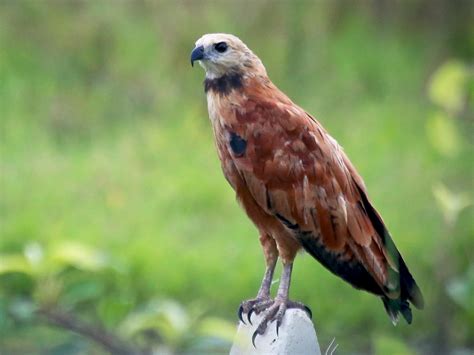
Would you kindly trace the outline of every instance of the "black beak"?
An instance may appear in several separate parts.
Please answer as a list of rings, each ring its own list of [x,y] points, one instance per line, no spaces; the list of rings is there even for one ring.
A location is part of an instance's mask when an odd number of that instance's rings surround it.
[[[194,61],[205,59],[204,58],[204,48],[201,44],[201,46],[194,48],[192,52],[191,53],[191,64],[193,67]]]

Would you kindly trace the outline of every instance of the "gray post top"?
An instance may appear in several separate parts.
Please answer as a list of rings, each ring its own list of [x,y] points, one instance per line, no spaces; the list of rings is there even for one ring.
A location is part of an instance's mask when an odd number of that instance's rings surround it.
[[[240,323],[234,341],[233,345],[230,351],[230,355],[255,355],[270,354],[275,355],[294,354],[317,355],[321,354],[314,325],[305,312],[298,309],[288,309],[285,314],[282,324],[279,330],[279,335],[276,334],[276,323],[269,324],[265,334],[261,336],[257,336],[255,341],[256,349],[252,344],[252,336],[260,322],[264,313],[257,315],[252,315],[252,321],[253,325]]]

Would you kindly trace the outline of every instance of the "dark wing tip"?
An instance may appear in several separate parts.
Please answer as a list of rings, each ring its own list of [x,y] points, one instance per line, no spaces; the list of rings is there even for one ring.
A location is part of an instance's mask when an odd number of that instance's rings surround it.
[[[401,314],[408,324],[412,324],[412,312],[409,304],[407,300],[393,299],[383,296],[382,299],[385,309],[391,320],[395,326],[398,322],[399,318],[399,314]]]
[[[420,290],[394,243],[380,216],[370,202],[364,190],[354,181],[362,199],[364,207],[374,227],[381,238],[387,251],[396,260],[398,257],[399,272],[401,292],[401,302],[406,302],[407,298],[417,309],[423,309],[424,305],[424,300]],[[410,323],[411,321],[411,310],[410,312]],[[407,317],[404,318],[408,321]]]
[[[424,298],[421,292],[421,291],[415,282],[413,282],[413,284],[410,290],[409,291],[409,299],[414,306],[418,309],[420,309],[420,310],[424,308]]]
[[[408,299],[417,309],[424,309],[424,299],[420,289],[416,283],[413,277],[409,271],[402,257],[400,255],[399,260],[400,274],[401,294],[401,298],[404,300]]]

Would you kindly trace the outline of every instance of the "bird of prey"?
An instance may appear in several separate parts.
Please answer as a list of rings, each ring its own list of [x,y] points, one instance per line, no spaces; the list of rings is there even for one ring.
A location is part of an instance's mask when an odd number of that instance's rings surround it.
[[[197,40],[191,54],[191,65],[196,61],[205,69],[204,89],[207,95],[208,111],[223,172],[226,178],[236,193],[238,201],[257,228],[266,263],[266,270],[256,298],[241,303],[239,317],[246,313],[249,321],[252,313],[266,312],[251,339],[264,333],[269,322],[276,321],[277,333],[287,308],[299,308],[311,313],[305,305],[289,300],[289,289],[293,263],[298,251],[303,249],[333,273],[357,288],[370,292],[381,298],[386,311],[395,325],[400,313],[409,324],[412,320],[410,303],[421,310],[424,302],[421,292],[394,243],[381,217],[369,200],[364,182],[342,149],[315,118],[294,103],[271,82],[260,59],[235,35],[217,33],[204,35]],[[270,288],[276,263],[279,257],[283,265],[279,286],[275,299],[270,298]]]

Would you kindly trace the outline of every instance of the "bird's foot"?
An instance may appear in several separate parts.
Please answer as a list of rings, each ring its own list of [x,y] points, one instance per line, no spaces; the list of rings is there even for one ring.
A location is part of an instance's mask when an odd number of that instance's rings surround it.
[[[262,320],[253,334],[252,339],[252,343],[255,348],[255,340],[258,335],[263,335],[267,328],[269,323],[276,321],[276,332],[278,336],[279,329],[282,323],[284,315],[287,309],[300,309],[306,312],[311,319],[312,315],[311,309],[302,303],[288,300],[289,299],[280,299],[277,297],[276,299],[264,304],[263,302],[256,306],[252,308],[255,313],[258,314],[264,310],[266,310],[266,313]],[[248,316],[249,321],[251,316]]]
[[[272,304],[273,300],[269,297],[257,297],[257,298],[244,301],[241,304],[238,311],[238,316],[241,322],[246,323],[243,318],[243,314],[247,314],[247,319],[250,324],[252,324],[251,320],[251,316],[254,312],[258,314]]]

